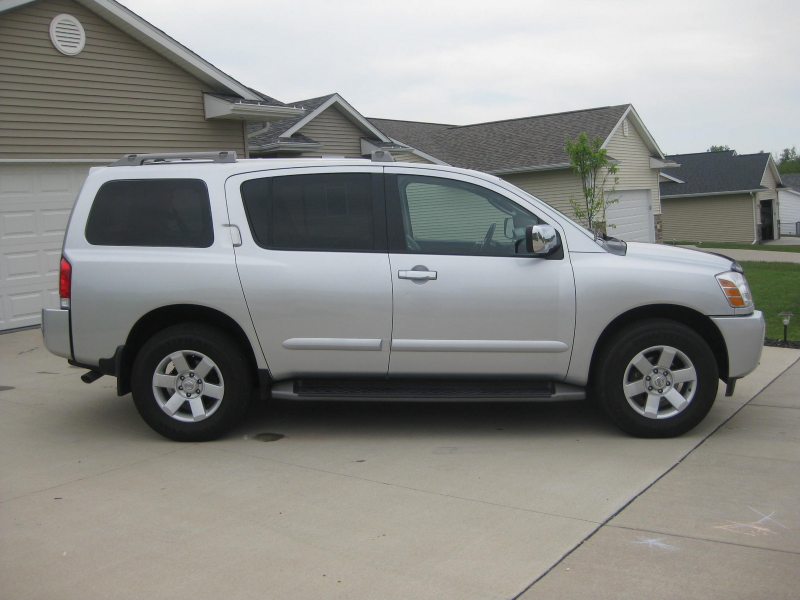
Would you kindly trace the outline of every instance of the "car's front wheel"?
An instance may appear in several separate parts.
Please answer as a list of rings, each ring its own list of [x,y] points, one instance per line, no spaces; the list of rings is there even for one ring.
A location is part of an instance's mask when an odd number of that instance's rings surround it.
[[[132,376],[132,390],[135,406],[142,417],[155,431],[168,438],[178,441],[208,441],[218,438],[232,428],[244,413],[252,390],[252,376],[250,367],[239,345],[224,332],[216,328],[197,323],[188,323],[170,327],[152,337],[142,348],[135,359]]]
[[[714,403],[718,389],[718,367],[713,353],[703,338],[685,325],[666,319],[650,319],[630,325],[617,333],[605,346],[594,374],[594,384],[598,399],[609,417],[623,430],[637,437],[662,438],[678,436],[694,428],[705,418]]]

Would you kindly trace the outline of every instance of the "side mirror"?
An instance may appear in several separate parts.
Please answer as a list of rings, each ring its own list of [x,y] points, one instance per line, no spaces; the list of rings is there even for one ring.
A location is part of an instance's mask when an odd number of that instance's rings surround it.
[[[544,257],[554,253],[562,246],[556,230],[550,225],[539,224],[541,225],[530,225],[526,227],[525,234],[526,248],[527,252],[536,256]]]

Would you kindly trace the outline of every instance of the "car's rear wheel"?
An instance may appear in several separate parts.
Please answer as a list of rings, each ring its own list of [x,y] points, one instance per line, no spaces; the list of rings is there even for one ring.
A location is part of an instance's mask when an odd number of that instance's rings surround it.
[[[715,358],[707,343],[693,330],[679,323],[665,319],[651,319],[631,325],[617,333],[605,346],[594,374],[595,392],[606,413],[623,430],[637,437],[657,438],[678,436],[694,428],[705,418],[714,403],[718,389],[718,370]]]
[[[250,367],[239,345],[229,336],[217,328],[197,323],[188,323],[170,327],[155,335],[142,347],[134,363],[132,377],[132,391],[135,405],[142,417],[155,431],[168,438],[178,441],[208,441],[220,437],[236,424],[246,409],[252,388],[252,375]]]

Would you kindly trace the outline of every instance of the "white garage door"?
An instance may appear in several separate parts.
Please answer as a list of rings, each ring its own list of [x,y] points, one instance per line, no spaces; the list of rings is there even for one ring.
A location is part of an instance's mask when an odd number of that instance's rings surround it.
[[[58,304],[58,276],[63,236],[74,201],[91,165],[87,164],[34,164],[0,163],[0,331],[39,324],[42,308],[56,308]]]
[[[654,224],[650,190],[627,190],[615,192],[614,197],[618,197],[619,201],[607,206],[607,222],[615,227],[608,227],[607,234],[625,241],[646,242],[655,242]]]

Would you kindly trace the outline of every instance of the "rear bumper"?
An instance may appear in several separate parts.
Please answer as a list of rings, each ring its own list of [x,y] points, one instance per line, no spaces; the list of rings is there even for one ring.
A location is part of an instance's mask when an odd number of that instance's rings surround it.
[[[750,373],[758,366],[763,349],[765,330],[765,323],[762,312],[755,310],[752,314],[744,316],[720,317],[711,317],[723,335],[727,346],[729,367],[728,372],[728,378],[740,378]]]
[[[72,358],[71,342],[70,335],[70,315],[68,310],[54,309],[42,309],[42,332],[45,346],[52,353],[58,356],[69,359]]]

